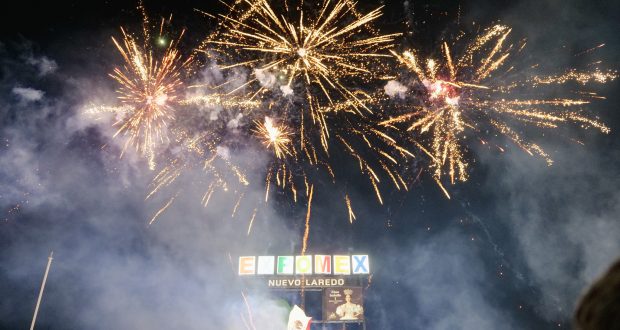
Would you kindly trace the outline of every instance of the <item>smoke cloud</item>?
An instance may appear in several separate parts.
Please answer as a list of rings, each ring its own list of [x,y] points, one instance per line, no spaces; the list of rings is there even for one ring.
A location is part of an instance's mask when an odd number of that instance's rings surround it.
[[[34,66],[38,69],[38,76],[45,76],[54,73],[58,69],[58,65],[55,61],[44,56],[38,57],[28,56],[26,62],[28,64]]]
[[[384,86],[384,90],[387,95],[393,98],[396,97],[403,99],[406,97],[406,93],[408,89],[407,87],[397,81],[393,80],[391,80]]]
[[[0,181],[3,188],[0,197],[0,209],[8,211],[1,225],[0,238],[4,247],[0,257],[0,290],[4,298],[0,304],[0,324],[5,328],[20,328],[29,323],[47,256],[52,249],[54,257],[37,325],[42,328],[62,326],[67,329],[139,329],[143,328],[228,329],[246,329],[245,323],[252,323],[257,329],[286,328],[287,308],[260,289],[247,291],[245,285],[236,279],[236,255],[248,253],[273,253],[289,249],[296,235],[268,204],[260,207],[250,235],[246,234],[254,204],[242,204],[233,218],[230,197],[224,193],[214,196],[208,208],[203,208],[199,202],[207,187],[197,183],[214,180],[199,169],[187,173],[185,180],[196,184],[183,185],[175,203],[151,226],[147,225],[149,218],[170,196],[165,193],[145,202],[147,187],[155,172],[149,170],[144,161],[129,151],[121,159],[119,147],[105,130],[107,122],[93,119],[83,113],[85,106],[100,98],[115,97],[108,88],[66,79],[61,67],[46,71],[46,80],[39,80],[20,68],[23,63],[2,61],[15,79],[36,81],[32,88],[15,88],[13,79],[0,82],[2,111],[0,135],[3,141],[0,154]],[[245,192],[249,201],[262,200],[265,191],[259,185]],[[250,149],[246,154],[235,154],[236,161],[243,158],[256,163],[262,160]],[[261,182],[260,173],[248,173],[251,178]],[[63,88],[48,92],[48,87],[52,84]],[[241,293],[247,296],[247,307]],[[56,62],[47,58],[47,64]]]
[[[147,162],[130,149],[120,158],[124,140],[113,137],[116,113],[94,116],[86,110],[100,104],[118,105],[113,86],[105,76],[116,59],[99,59],[107,65],[68,68],[62,58],[33,51],[29,46],[0,46],[0,291],[0,328],[17,329],[29,325],[47,256],[53,249],[54,258],[37,324],[41,328],[84,329],[247,329],[250,323],[260,330],[285,329],[288,308],[268,291],[241,281],[236,274],[237,255],[297,253],[306,205],[291,206],[274,193],[266,204],[262,169],[268,160],[261,151],[248,147],[243,151],[224,145],[215,147],[218,156],[225,161],[253,164],[248,187],[229,186],[228,190],[247,189],[239,210],[232,216],[235,199],[225,191],[216,192],[205,209],[201,204],[208,183],[215,179],[200,168],[186,170],[176,183],[145,200],[156,171],[149,170]],[[612,134],[599,136],[589,131],[577,136],[574,130],[540,134],[525,132],[548,151],[555,162],[552,167],[498,137],[483,146],[471,135],[471,178],[467,183],[448,187],[453,199],[448,201],[424,171],[406,195],[384,189],[385,206],[374,206],[374,195],[352,183],[348,188],[357,219],[352,225],[346,217],[341,192],[316,184],[309,243],[311,253],[369,253],[373,278],[366,294],[365,310],[369,329],[526,329],[568,327],[574,306],[583,289],[620,255],[620,197],[617,106],[620,102],[617,82],[598,92],[609,99],[587,105],[612,127]],[[526,57],[538,59],[542,67],[603,62],[618,63],[619,45],[613,42],[619,22],[609,18],[619,5],[581,1],[524,1],[510,3],[463,3],[461,21],[482,23],[497,20],[512,27],[514,38],[528,37]],[[235,69],[223,72],[210,62],[196,83],[195,95],[207,93],[209,86],[228,82],[229,91],[242,87],[253,73]],[[196,107],[200,124],[225,118],[223,128],[232,132],[248,118],[219,107]],[[263,87],[279,89],[286,97],[295,93],[290,86],[280,86],[271,72],[253,72]],[[396,80],[375,87],[393,98],[403,98],[408,88]],[[411,14],[409,36],[416,37],[426,19]],[[605,41],[608,45],[597,53],[577,57],[573,55]],[[149,219],[173,197],[175,202],[149,227]],[[249,235],[249,223],[254,210],[258,210]],[[413,10],[417,3],[408,2],[406,8]],[[397,3],[399,14],[404,3]]]
[[[279,87],[285,97],[293,95],[294,93],[293,89],[289,86],[287,85],[283,85]]]
[[[255,69],[254,72],[255,75],[262,87],[271,88],[276,84],[277,80],[276,76],[272,73],[267,70],[257,69]]]
[[[14,87],[12,90],[13,94],[15,94],[20,100],[21,101],[26,103],[38,101],[42,99],[44,95],[44,92],[42,91],[30,88]]]

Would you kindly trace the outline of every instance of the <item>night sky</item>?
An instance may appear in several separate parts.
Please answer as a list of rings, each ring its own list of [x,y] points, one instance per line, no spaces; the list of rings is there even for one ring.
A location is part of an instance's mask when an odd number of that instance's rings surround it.
[[[115,83],[108,75],[121,59],[109,38],[120,35],[119,27],[139,28],[140,16],[132,1],[59,1],[40,3],[21,1],[2,11],[0,27],[0,329],[22,329],[29,326],[49,252],[55,253],[37,323],[37,329],[245,329],[240,315],[247,315],[241,292],[247,292],[257,329],[285,329],[287,311],[268,290],[247,290],[234,273],[237,255],[286,255],[300,252],[306,212],[305,201],[297,205],[278,193],[258,213],[249,236],[245,234],[253,206],[242,206],[237,217],[232,218],[225,196],[216,196],[206,209],[199,204],[205,187],[196,183],[200,170],[177,183],[185,192],[152,227],[146,224],[169,195],[144,201],[154,173],[140,157],[120,157],[113,129],[79,114],[90,105],[116,102]],[[583,290],[620,255],[620,86],[618,80],[588,88],[607,98],[587,105],[588,113],[601,119],[612,129],[610,134],[567,126],[550,131],[533,130],[522,132],[546,149],[555,162],[550,168],[540,157],[532,157],[503,137],[494,138],[491,144],[469,143],[470,180],[448,187],[452,198],[448,200],[427,173],[421,175],[407,194],[384,186],[385,204],[379,206],[372,191],[353,170],[333,186],[328,178],[315,185],[308,254],[369,254],[373,279],[366,293],[365,312],[369,329],[570,329],[573,310]],[[575,0],[459,1],[359,1],[363,12],[385,4],[384,13],[377,24],[382,33],[405,32],[396,48],[436,49],[441,38],[465,26],[488,26],[499,21],[513,28],[512,38],[529,40],[519,61],[540,63],[540,70],[559,71],[572,67],[582,68],[601,60],[601,68],[620,69],[620,2]],[[174,29],[188,29],[180,48],[188,55],[216,24],[193,9],[216,13],[225,9],[218,1],[144,1],[151,18],[172,15]],[[346,185],[358,219],[350,225],[340,192]],[[414,178],[424,162],[422,158],[403,171]],[[261,198],[265,190],[258,184],[247,196]],[[574,56],[604,42],[606,46],[584,55]],[[237,156],[261,162],[253,151]],[[263,173],[248,173],[251,180],[261,183]],[[357,166],[336,157],[336,167]],[[492,144],[501,145],[506,152],[499,152]]]

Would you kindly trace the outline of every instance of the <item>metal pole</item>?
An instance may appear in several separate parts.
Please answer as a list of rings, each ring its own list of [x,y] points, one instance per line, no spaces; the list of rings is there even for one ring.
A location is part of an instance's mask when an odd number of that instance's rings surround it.
[[[30,330],[33,330],[34,328],[38,312],[44,290],[44,289],[49,271],[53,258],[53,252],[52,250],[48,258],[48,262],[46,268],[41,286],[39,294],[35,308],[33,318],[31,323]]]

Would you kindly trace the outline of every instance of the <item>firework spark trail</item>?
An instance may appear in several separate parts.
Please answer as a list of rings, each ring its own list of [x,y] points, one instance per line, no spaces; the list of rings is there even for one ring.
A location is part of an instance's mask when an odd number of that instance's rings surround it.
[[[177,193],[176,195],[169,199],[169,200],[163,207],[159,209],[151,219],[148,224],[149,226],[153,224],[160,215],[164,212],[171,206],[178,195]]]
[[[201,202],[206,208],[215,192],[221,192],[234,195],[233,198],[237,197],[237,202],[234,207],[232,215],[233,218],[249,184],[248,180],[242,170],[236,165],[229,162],[224,155],[219,152],[217,146],[222,137],[209,130],[209,134],[200,134],[190,139],[185,136],[180,136],[176,142],[180,148],[181,152],[159,171],[152,180],[146,199],[150,199],[157,194],[162,194],[164,189],[172,187],[178,182],[194,174],[196,170],[200,170],[205,178],[200,180],[192,179],[188,184],[206,187]],[[158,217],[171,206],[181,192],[179,188],[163,207],[159,209],[153,219]],[[229,186],[234,186],[235,190],[230,193]]]
[[[242,291],[241,293],[246,307],[246,311],[248,315],[248,321],[246,321],[242,313],[242,319],[244,323],[248,329],[256,330],[256,328],[254,324],[252,311],[246,296],[244,292]]]
[[[531,82],[534,86],[547,84],[563,84],[570,81],[574,81],[584,85],[591,82],[604,83],[614,80],[617,76],[616,72],[607,71],[607,72],[596,69],[590,72],[582,72],[572,69],[565,73],[557,75],[547,76],[536,76],[531,79]]]
[[[601,48],[605,46],[605,42],[594,47],[587,49],[576,54],[573,56],[580,56],[585,54],[590,53],[596,50],[597,49]]]
[[[229,108],[242,108],[247,110],[248,112],[261,106],[261,102],[247,99],[243,98],[234,98],[229,95],[215,94],[207,94],[205,95],[198,95],[187,97],[179,102],[182,105],[196,105],[208,108],[218,107]]]
[[[306,254],[308,244],[307,243],[309,235],[310,227],[310,222],[311,212],[313,193],[314,187],[312,184],[310,187],[310,192],[308,197],[308,201],[306,217],[305,222],[305,228],[303,238],[301,254],[304,255]]]
[[[248,227],[247,234],[248,237],[250,235],[253,223],[255,219],[258,209],[259,208],[255,208],[253,211]]]
[[[350,224],[351,222],[352,224],[355,219],[356,221],[356,217],[354,213],[352,208],[350,199],[348,195],[349,194],[345,194],[345,202],[347,207],[349,219]]]
[[[237,211],[245,194],[245,192],[242,192],[239,197],[234,207],[232,212],[231,217],[234,218]]]
[[[416,78],[416,87],[420,88],[423,101],[415,101],[406,113],[384,120],[381,124],[388,127],[405,123],[407,130],[419,134],[422,142],[415,144],[431,158],[430,166],[434,179],[449,199],[449,193],[442,183],[442,177],[446,174],[453,185],[457,181],[466,181],[468,163],[465,158],[465,133],[469,131],[478,132],[488,127],[507,137],[529,154],[543,156],[550,166],[552,160],[539,145],[529,142],[511,126],[512,122],[544,128],[555,128],[562,124],[575,124],[583,128],[591,127],[608,134],[609,128],[597,120],[590,118],[573,108],[588,104],[597,94],[578,94],[587,98],[556,98],[552,99],[522,98],[517,95],[527,88],[534,95],[541,95],[545,86],[575,82],[583,86],[591,82],[603,83],[616,79],[616,72],[596,70],[583,72],[573,69],[557,75],[535,76],[525,79],[519,78],[511,79],[510,73],[515,67],[507,65],[512,55],[525,48],[525,43],[518,45],[509,44],[508,37],[512,29],[502,25],[495,25],[485,30],[468,43],[461,52],[457,42],[451,45],[447,42],[442,43],[440,60],[422,57],[417,51],[391,52],[398,62]]]
[[[301,255],[304,256],[307,250],[308,245],[308,241],[310,229],[310,221],[312,205],[312,201],[314,188],[311,184],[308,199],[307,211],[305,221],[305,226],[303,238],[302,243]],[[301,299],[303,304],[305,304],[305,284],[304,286],[305,280],[305,275],[302,275]],[[302,305],[303,309],[306,305]]]

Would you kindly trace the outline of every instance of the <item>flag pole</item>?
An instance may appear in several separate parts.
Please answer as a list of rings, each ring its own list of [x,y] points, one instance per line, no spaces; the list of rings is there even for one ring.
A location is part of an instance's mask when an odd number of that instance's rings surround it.
[[[30,330],[33,330],[35,325],[36,320],[39,308],[42,298],[49,271],[53,258],[53,252],[52,250],[49,256],[48,255],[48,260],[46,268],[41,286],[39,294],[35,308],[33,318],[31,323]]]

